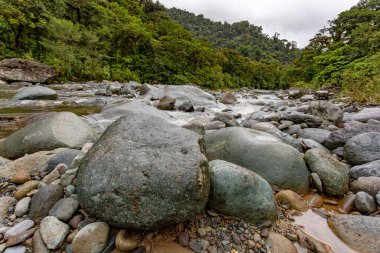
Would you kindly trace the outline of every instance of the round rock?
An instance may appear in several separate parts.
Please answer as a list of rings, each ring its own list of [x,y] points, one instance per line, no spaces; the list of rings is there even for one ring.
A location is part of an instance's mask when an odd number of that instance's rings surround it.
[[[277,217],[276,210],[276,202],[269,183],[257,174],[247,169],[231,163],[219,160],[209,162],[211,178],[211,187],[208,205],[213,209],[225,214],[248,219],[251,221],[256,223],[267,220],[272,220]]]
[[[16,93],[12,99],[17,100],[32,100],[47,99],[54,100],[58,98],[58,95],[56,91],[50,88],[42,86],[34,86],[30,87],[26,87],[22,88]]]
[[[66,224],[60,221],[55,217],[51,216],[47,216],[41,221],[40,228],[40,234],[48,249],[54,250],[61,246],[64,240],[69,232],[69,226]]]
[[[82,228],[75,236],[71,245],[72,253],[101,253],[107,245],[109,233],[109,227],[107,223],[101,222],[94,222]]]
[[[376,160],[380,160],[380,132],[371,132],[360,134],[348,140],[344,147],[344,157],[350,164],[354,165],[358,165],[371,162]]]
[[[270,134],[256,130],[237,127],[231,127],[212,132],[205,135],[206,148],[208,156],[211,160],[218,159],[230,162],[251,170],[261,176],[271,184],[278,186],[284,189],[289,189],[301,194],[306,194],[309,189],[309,174],[301,154],[293,147],[281,141],[281,140]]]
[[[90,214],[112,225],[119,227],[149,230],[158,228],[164,225],[183,222],[201,212],[204,208],[208,199],[209,187],[209,177],[206,159],[202,152],[202,142],[198,134],[186,129],[173,125],[162,119],[154,116],[142,114],[132,114],[119,119],[108,128],[85,156],[80,165],[77,180],[77,192],[81,206]]]
[[[349,176],[348,169],[334,157],[322,149],[309,149],[305,154],[305,160],[307,163],[310,170],[318,175],[322,183],[322,187],[324,192],[328,195],[335,196],[341,196],[345,194],[348,190]]]

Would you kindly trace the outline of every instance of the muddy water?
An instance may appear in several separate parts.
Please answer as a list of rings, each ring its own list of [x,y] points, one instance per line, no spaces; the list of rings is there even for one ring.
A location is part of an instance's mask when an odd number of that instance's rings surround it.
[[[294,217],[295,219],[295,224],[302,226],[304,231],[311,236],[320,241],[328,245],[332,248],[335,253],[359,253],[349,247],[340,240],[333,232],[329,227],[325,218],[323,218],[311,210],[305,212],[302,216],[298,216]],[[303,252],[301,248],[298,252]]]

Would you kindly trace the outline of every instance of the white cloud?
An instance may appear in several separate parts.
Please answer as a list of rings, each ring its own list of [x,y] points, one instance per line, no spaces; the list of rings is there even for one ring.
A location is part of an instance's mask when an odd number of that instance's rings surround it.
[[[280,37],[292,41],[296,41],[299,47],[303,47],[307,45],[309,39],[313,37],[315,33],[325,25],[327,25],[327,21],[333,19],[341,12],[356,4],[360,0],[264,0],[160,0],[161,3],[168,7],[175,7],[199,14],[203,14],[204,16],[213,20],[220,21],[235,22],[243,20],[247,20],[252,24],[263,27],[265,33],[271,36],[276,32],[280,33]]]

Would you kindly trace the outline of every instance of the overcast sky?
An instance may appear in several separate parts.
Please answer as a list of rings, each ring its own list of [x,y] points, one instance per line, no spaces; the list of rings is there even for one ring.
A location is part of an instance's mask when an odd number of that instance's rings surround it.
[[[280,33],[280,37],[288,40],[297,42],[298,47],[303,47],[307,45],[309,40],[325,25],[327,25],[327,21],[333,19],[341,12],[348,9],[359,2],[359,0],[158,0],[167,7],[175,7],[189,11],[197,14],[202,14],[206,17],[216,21],[226,21],[230,23],[243,20],[247,20],[251,23],[258,26],[262,26],[265,33],[271,36],[276,32]]]

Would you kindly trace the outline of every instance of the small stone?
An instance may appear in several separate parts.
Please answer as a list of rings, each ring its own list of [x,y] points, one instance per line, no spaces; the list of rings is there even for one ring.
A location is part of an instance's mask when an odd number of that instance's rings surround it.
[[[239,245],[241,244],[241,240],[239,236],[237,234],[233,234],[232,237],[232,241],[233,239],[234,244]]]
[[[22,170],[18,172],[17,171],[16,175],[9,180],[11,183],[18,184],[23,184],[31,180],[31,177],[29,173],[24,170]]]
[[[310,208],[306,201],[299,195],[296,193],[290,190],[283,190],[281,191],[275,195],[277,200],[281,203],[284,203],[290,205],[290,207],[296,210],[305,212],[306,211]]]
[[[78,169],[70,169],[66,171],[65,174],[62,175],[60,179],[60,185],[64,187],[65,187],[72,184],[73,180],[75,179],[77,175]]]
[[[201,246],[203,250],[207,250],[207,248],[208,248],[210,244],[207,240],[201,239],[200,242]]]
[[[351,212],[354,206],[355,200],[355,194],[353,194],[351,193],[347,195],[340,200],[339,199],[338,206],[339,210],[344,213],[348,213]]]
[[[33,252],[40,253],[48,253],[50,252],[43,240],[42,238],[39,230],[38,230],[34,233],[33,240]]]
[[[319,193],[323,193],[323,189],[321,180],[320,179],[320,178],[317,173],[311,173],[311,177],[313,185],[314,185]]]
[[[253,237],[253,240],[256,242],[260,242],[261,241],[261,237],[260,234],[256,233],[255,233]]]
[[[235,96],[232,92],[228,91],[228,92],[224,94],[222,98],[220,100],[221,103],[226,104],[236,104],[237,102],[237,100]]]
[[[75,237],[78,232],[77,228],[76,230],[73,231],[67,236],[66,241],[69,243],[71,243]]]
[[[14,198],[9,196],[3,196],[5,197],[0,197],[0,222],[2,222],[7,216],[8,218],[8,212],[10,207],[14,206],[17,202],[18,201]]]
[[[61,246],[64,240],[69,232],[69,226],[66,224],[60,221],[55,217],[51,216],[47,216],[41,221],[40,228],[41,237],[47,246],[48,249],[54,250]]]
[[[60,220],[66,222],[70,220],[70,219],[79,207],[79,201],[73,198],[65,198],[60,200],[59,200],[49,212],[49,216],[54,216]]]
[[[189,245],[189,249],[190,248],[196,252],[199,253],[201,252],[202,248],[200,241],[201,240],[192,239],[189,244],[188,247]]]
[[[15,236],[22,233],[26,231],[34,226],[34,222],[31,220],[26,220],[24,221],[23,221],[14,226],[5,233],[4,237],[6,240],[13,236]]]
[[[73,185],[69,185],[64,188],[64,192],[65,196],[69,197],[75,194],[76,192],[76,187]]]
[[[81,214],[79,214],[74,216],[70,219],[69,224],[73,229],[77,229],[80,222],[84,220],[84,216]]]
[[[138,242],[136,238],[132,236],[128,235],[127,231],[125,230],[121,230],[117,235],[115,243],[116,247],[116,249],[122,252],[125,252],[133,250],[137,248],[138,246]]]
[[[182,246],[187,247],[189,243],[189,236],[188,232],[183,232],[179,234],[178,239],[178,243]]]
[[[213,246],[209,246],[207,249],[207,252],[210,253],[218,253],[218,250],[216,246],[212,245]]]
[[[172,97],[165,95],[167,96],[162,97],[159,101],[157,108],[163,110],[171,110],[175,109],[175,105],[176,99]]]
[[[200,237],[202,237],[206,236],[206,232],[204,228],[199,228],[198,227],[197,232]]]
[[[21,217],[27,213],[29,206],[29,205],[31,201],[31,197],[26,197],[22,199],[16,204],[14,213],[16,216],[17,217]]]
[[[31,191],[37,188],[40,183],[41,182],[32,180],[27,182],[20,188],[15,192],[14,193],[14,197],[18,200],[22,199],[23,198]]]
[[[71,246],[73,253],[84,253],[88,252],[95,253],[100,253],[107,245],[109,233],[109,227],[107,223],[101,222],[94,222],[82,228],[74,238],[73,242],[72,242]]]
[[[19,246],[10,247],[5,250],[4,253],[25,253],[26,251],[26,247],[22,245],[17,245]]]
[[[192,103],[190,102],[192,101],[188,101],[184,102],[184,103],[180,105],[178,109],[182,111],[189,112],[194,112],[194,107]]]
[[[369,215],[377,211],[377,206],[375,201],[373,197],[370,195],[364,192],[358,192],[355,197],[355,206],[358,211],[363,214]]]

